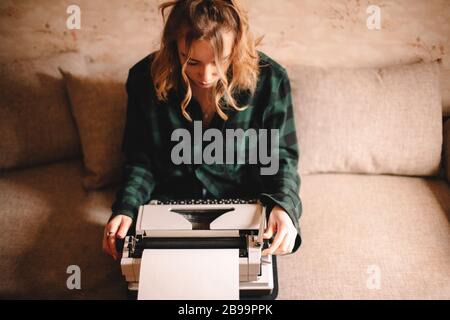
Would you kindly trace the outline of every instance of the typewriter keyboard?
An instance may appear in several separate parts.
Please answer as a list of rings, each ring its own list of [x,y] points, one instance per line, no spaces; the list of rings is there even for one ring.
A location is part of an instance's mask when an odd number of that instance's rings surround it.
[[[181,205],[204,204],[256,204],[258,201],[258,199],[242,199],[234,198],[232,199],[192,199],[172,200],[168,200],[164,201],[156,200],[151,201],[150,204],[163,205],[171,204],[172,205]]]

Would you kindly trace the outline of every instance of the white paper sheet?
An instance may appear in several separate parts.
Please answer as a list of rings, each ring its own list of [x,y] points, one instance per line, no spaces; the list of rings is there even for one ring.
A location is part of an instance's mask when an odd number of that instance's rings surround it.
[[[239,300],[239,249],[164,249],[149,249],[143,251],[139,280],[138,300],[145,300]]]

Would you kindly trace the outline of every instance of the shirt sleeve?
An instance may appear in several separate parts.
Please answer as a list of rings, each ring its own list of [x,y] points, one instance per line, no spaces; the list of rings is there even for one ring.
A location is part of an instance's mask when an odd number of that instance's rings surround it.
[[[268,106],[263,116],[264,128],[269,129],[278,129],[279,137],[278,149],[272,147],[272,152],[278,152],[279,158],[279,162],[278,171],[272,175],[261,175],[261,179],[263,183],[263,192],[260,196],[262,201],[266,206],[268,214],[276,204],[285,210],[290,217],[297,230],[297,235],[295,244],[292,253],[298,250],[301,244],[301,237],[299,221],[302,211],[302,204],[299,194],[301,180],[297,170],[298,166],[299,153],[293,109],[290,82],[287,74],[284,70],[282,77],[277,79],[271,79],[274,84],[272,87]],[[270,131],[268,135],[270,138]]]
[[[139,103],[138,90],[138,84],[135,73],[130,69],[126,84],[126,89],[128,96],[126,122],[122,146],[122,151],[125,157],[125,163],[123,169],[122,181],[116,195],[116,199],[111,208],[112,212],[111,219],[119,214],[129,216],[134,220],[137,216],[138,211],[140,206],[148,202],[155,187],[155,181],[150,157],[148,153],[151,148],[148,144],[150,139],[145,138],[149,132],[148,128],[149,124],[144,122],[146,118],[144,111]]]

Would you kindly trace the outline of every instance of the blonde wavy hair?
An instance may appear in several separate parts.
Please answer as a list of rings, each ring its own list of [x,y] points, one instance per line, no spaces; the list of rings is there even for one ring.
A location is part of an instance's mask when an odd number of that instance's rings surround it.
[[[193,121],[186,109],[192,98],[192,91],[189,80],[185,71],[191,55],[191,45],[194,40],[208,40],[214,49],[215,61],[219,76],[219,80],[213,88],[213,94],[216,110],[222,119],[227,120],[228,116],[222,110],[224,103],[239,111],[245,110],[248,106],[238,106],[234,94],[241,91],[249,91],[254,94],[259,73],[259,58],[256,47],[262,38],[255,41],[249,30],[248,18],[246,13],[241,6],[238,0],[176,0],[163,3],[159,7],[165,24],[162,36],[160,49],[156,53],[151,68],[151,72],[158,101],[167,101],[168,93],[172,90],[178,90],[181,83],[186,92],[185,96],[181,104],[181,112],[188,121]],[[223,54],[223,40],[222,36],[224,31],[234,31],[235,39],[228,69],[223,71],[221,62]],[[185,62],[181,64],[178,54],[177,40],[184,36],[188,53]],[[165,11],[171,7],[170,13],[166,16]]]

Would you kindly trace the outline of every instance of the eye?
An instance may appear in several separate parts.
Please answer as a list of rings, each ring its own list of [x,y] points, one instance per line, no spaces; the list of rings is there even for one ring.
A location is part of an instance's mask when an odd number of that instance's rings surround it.
[[[199,63],[196,62],[190,61],[189,60],[187,64],[193,66],[197,65]]]

